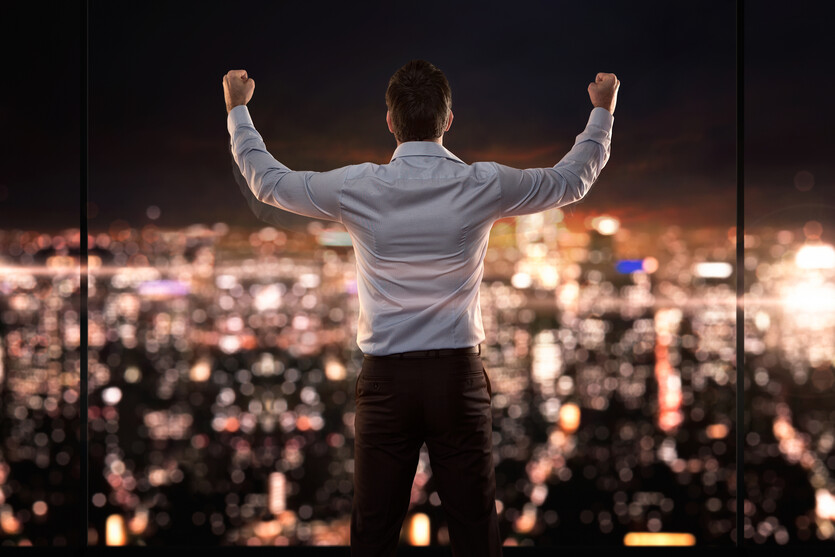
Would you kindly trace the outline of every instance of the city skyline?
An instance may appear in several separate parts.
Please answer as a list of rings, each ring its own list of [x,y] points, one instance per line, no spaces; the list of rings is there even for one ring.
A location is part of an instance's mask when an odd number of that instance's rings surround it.
[[[96,234],[94,252],[103,264],[90,269],[89,318],[91,465],[89,544],[177,543],[197,533],[206,544],[346,544],[351,465],[351,389],[356,376],[356,279],[351,249],[317,244],[311,234],[283,233],[267,226],[254,233],[223,227],[171,231],[120,229]],[[598,220],[597,229],[559,234],[541,222],[560,217],[555,210],[505,223],[488,254],[481,291],[485,328],[484,359],[494,387],[495,451],[504,545],[585,543],[626,544],[635,532],[688,535],[691,544],[733,544],[734,297],[730,265],[704,264],[734,257],[733,234],[721,238],[674,226],[656,238],[658,259],[636,271],[615,265],[635,257],[634,247]],[[746,544],[827,543],[831,538],[832,442],[831,365],[819,366],[832,358],[831,279],[835,258],[806,243],[821,231],[809,225],[802,232],[771,229],[747,252],[746,273],[751,295],[745,342],[752,406],[745,447],[745,469],[758,475],[746,488],[754,514],[746,514]],[[74,408],[75,390],[50,390],[77,360],[79,315],[69,311],[56,320],[56,309],[78,294],[78,278],[62,255],[40,267],[26,266],[27,256],[49,236],[16,233],[0,235],[0,246],[22,263],[0,285],[11,294],[0,305],[10,358],[6,372],[8,409],[22,424],[9,430],[10,490],[38,512],[53,518],[70,511],[69,502],[17,481],[26,462],[64,466],[79,456],[60,434],[44,449],[47,434],[37,428],[32,439],[16,436],[37,426],[37,416]],[[421,457],[403,540],[412,545],[448,543],[448,533],[427,460]],[[41,545],[45,528],[32,522],[26,507],[12,502],[6,509],[6,533]],[[66,351],[40,349],[40,326]]]

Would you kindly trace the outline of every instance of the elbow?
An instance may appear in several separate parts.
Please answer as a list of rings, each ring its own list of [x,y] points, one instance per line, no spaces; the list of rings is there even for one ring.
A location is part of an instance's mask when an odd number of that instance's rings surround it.
[[[584,198],[589,191],[594,180],[595,179],[587,176],[580,176],[569,171],[565,176],[565,193],[566,201],[570,203],[579,201]]]
[[[287,174],[274,169],[270,169],[265,172],[256,178],[253,184],[253,192],[258,200],[264,203],[273,204],[269,201],[277,199],[277,190],[282,178]]]
[[[262,182],[258,181],[251,181],[247,181],[248,186],[253,198],[259,202],[264,203],[268,196],[267,193],[267,189]]]
[[[275,199],[274,191],[270,187],[266,187],[262,185],[256,194],[256,198],[259,202],[268,204],[272,204],[270,201]]]
[[[250,182],[250,188],[252,191],[254,196],[258,201],[263,202],[266,196],[265,193],[266,189],[262,181],[257,181],[255,182]]]

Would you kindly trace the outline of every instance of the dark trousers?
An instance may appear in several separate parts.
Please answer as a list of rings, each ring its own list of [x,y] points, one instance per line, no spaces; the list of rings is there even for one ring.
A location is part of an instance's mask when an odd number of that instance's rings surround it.
[[[395,555],[402,524],[407,512],[421,447],[426,442],[432,473],[447,520],[453,557],[493,557],[502,555],[501,543],[495,501],[495,474],[492,458],[492,437],[491,386],[479,354],[458,354],[453,356],[407,359],[396,359],[365,357],[356,385],[354,495],[350,531],[351,557],[390,557]]]

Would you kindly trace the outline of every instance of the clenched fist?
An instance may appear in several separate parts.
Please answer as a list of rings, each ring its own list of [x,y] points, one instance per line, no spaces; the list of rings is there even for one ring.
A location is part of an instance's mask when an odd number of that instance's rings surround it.
[[[245,70],[230,70],[223,78],[224,95],[228,114],[234,106],[245,105],[251,100],[255,87],[255,83],[253,79],[249,78]]]
[[[604,108],[613,114],[616,106],[618,89],[619,89],[620,83],[614,73],[598,73],[595,82],[589,84],[588,90],[591,101],[594,107],[600,107]]]

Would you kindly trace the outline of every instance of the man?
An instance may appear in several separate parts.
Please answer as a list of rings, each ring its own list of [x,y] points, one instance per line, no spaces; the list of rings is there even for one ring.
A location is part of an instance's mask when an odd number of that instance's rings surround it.
[[[614,74],[599,73],[587,88],[593,107],[587,126],[568,153],[555,167],[520,170],[491,162],[465,164],[441,144],[452,123],[451,91],[443,72],[428,62],[414,59],[392,75],[386,94],[386,122],[398,145],[388,165],[366,163],[324,172],[293,172],[269,155],[245,108],[256,86],[244,70],[231,70],[223,79],[233,157],[256,200],[294,213],[343,223],[351,236],[357,262],[360,310],[357,342],[365,357],[356,385],[354,496],[351,523],[351,551],[354,556],[393,556],[406,512],[421,447],[425,441],[440,499],[448,521],[453,556],[501,556],[501,541],[495,504],[495,476],[492,460],[491,385],[479,355],[484,337],[478,296],[489,232],[496,219],[537,212],[575,202],[584,196],[609,158],[612,123],[619,83]]]

